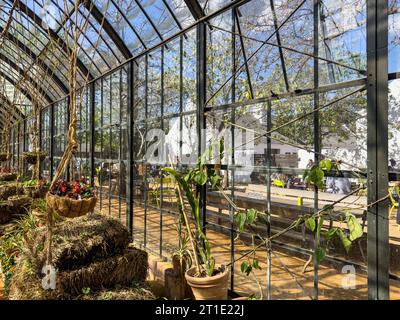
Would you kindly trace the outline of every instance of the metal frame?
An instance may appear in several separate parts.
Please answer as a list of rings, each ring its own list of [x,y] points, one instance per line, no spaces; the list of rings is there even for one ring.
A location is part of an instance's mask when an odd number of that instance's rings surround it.
[[[211,14],[206,16],[196,0],[184,0],[196,20],[194,24],[165,39],[160,36],[161,42],[133,57],[129,56],[128,61],[112,69],[90,82],[90,107],[91,149],[90,158],[91,178],[94,183],[95,169],[94,137],[95,95],[96,80],[102,81],[124,65],[128,71],[127,124],[128,138],[127,205],[126,224],[133,236],[135,228],[134,220],[136,213],[133,190],[135,182],[134,157],[134,91],[135,73],[139,59],[144,58],[145,62],[144,102],[146,119],[142,120],[147,131],[149,122],[158,119],[164,127],[164,120],[179,116],[181,129],[183,124],[183,115],[196,115],[199,154],[205,149],[200,130],[205,128],[207,113],[213,110],[227,111],[234,124],[236,110],[242,106],[264,103],[266,107],[267,125],[268,132],[272,127],[272,103],[280,99],[308,95],[314,96],[314,109],[320,108],[320,97],[323,92],[366,85],[367,89],[368,155],[367,165],[368,193],[368,203],[374,203],[387,194],[388,176],[387,164],[388,152],[388,80],[399,79],[400,73],[387,74],[381,70],[387,70],[388,58],[387,0],[367,0],[367,76],[354,80],[320,86],[319,30],[324,22],[321,16],[320,0],[313,0],[313,87],[291,92],[287,77],[283,49],[280,43],[280,30],[282,26],[277,24],[276,11],[274,15],[274,34],[277,38],[282,70],[287,91],[283,94],[266,96],[255,99],[252,92],[252,99],[244,101],[236,101],[234,76],[228,82],[232,89],[232,103],[216,106],[206,106],[207,90],[207,21],[230,9],[232,16],[232,73],[236,73],[236,38],[238,32],[242,52],[246,54],[237,7],[251,0],[236,0]],[[368,210],[368,256],[367,260],[368,280],[368,298],[373,299],[389,299],[389,277],[394,278],[389,272],[389,243],[387,213],[387,204],[379,203]],[[179,113],[165,115],[164,110],[164,70],[163,63],[167,43],[179,37]],[[197,110],[183,112],[183,49],[187,33],[196,28],[196,93]],[[154,118],[148,111],[149,80],[148,71],[149,66],[148,57],[157,49],[161,50],[161,117]],[[147,210],[154,209],[159,210],[160,218],[160,244],[155,251],[162,256],[166,253],[162,245],[163,215],[172,211],[162,207],[156,208],[147,204],[147,191],[145,191],[144,204],[144,230],[143,246],[150,245],[147,236]],[[265,185],[267,193],[266,205],[270,214],[272,205],[271,196],[271,180],[269,175],[273,170],[271,160],[271,135],[267,135],[267,159],[266,168],[268,178]],[[313,162],[318,163],[321,148],[319,111],[313,113],[313,128],[315,157]],[[203,229],[218,227],[206,220],[206,188],[199,188],[200,195]],[[236,231],[233,224],[234,211],[230,207],[229,227],[219,227],[231,235],[231,263],[235,253],[233,240]],[[51,156],[51,175],[53,175],[54,138],[54,103],[50,105]],[[313,298],[318,300],[318,267],[314,264],[314,279]],[[316,246],[311,250],[291,248],[292,251],[304,254],[315,253]],[[232,154],[232,166],[228,167],[232,175],[232,182],[234,186],[235,158]],[[269,254],[266,276],[269,284],[272,259]],[[314,212],[318,212],[318,189],[314,195]],[[266,229],[267,234],[271,234],[271,216]],[[249,68],[245,66],[250,88],[251,84]],[[234,289],[234,277],[231,273],[231,289]],[[267,298],[271,298],[271,293],[268,289]],[[337,258],[327,257],[337,263]],[[231,196],[236,196],[232,187]],[[115,30],[108,30],[112,34],[116,34]],[[102,92],[101,105],[104,105]],[[246,65],[249,57],[245,56]],[[272,8],[274,1],[270,0]]]
[[[368,127],[367,140],[368,152],[367,156],[368,176],[368,203],[374,203],[387,194],[388,182],[388,74],[381,70],[388,70],[388,0],[367,0],[367,66],[368,70],[367,83],[367,119]],[[387,217],[388,203],[380,202],[368,209],[368,299],[389,299],[389,261],[390,257],[389,246],[389,225]]]
[[[15,0],[17,8],[18,8],[24,13],[34,22],[42,29],[46,31],[43,26],[44,25],[42,20],[38,15],[37,17],[36,13],[20,0]],[[55,31],[50,28],[48,29],[51,39],[52,39],[56,42],[65,53],[68,54],[68,49],[66,44],[58,35]],[[77,62],[77,66],[81,72],[84,76],[88,75],[89,79],[93,78],[89,71],[80,59],[78,57]]]
[[[128,59],[132,57],[132,55],[130,51],[124,42],[109,22],[93,2],[82,0],[81,2],[84,7],[89,11],[99,24],[103,24],[103,28],[104,30],[109,36],[123,55],[125,59]]]
[[[33,80],[30,76],[26,76],[24,80],[30,83],[31,83],[33,87],[37,90],[40,95],[48,101],[48,103],[53,103],[54,99],[49,96],[45,91],[44,93],[44,88],[40,87],[35,80]],[[20,68],[15,62],[11,60],[0,52],[0,60],[4,61],[6,63],[13,69],[18,72],[21,76],[24,76],[25,71]],[[30,96],[32,101],[35,101],[31,92]]]
[[[45,71],[46,74],[54,80],[54,81],[66,95],[70,92],[69,91],[62,81],[58,78],[50,68],[49,66],[48,66],[38,57],[36,55],[33,51],[14,36],[7,32],[5,35],[6,39],[18,46],[21,50],[21,51],[25,53],[32,59],[38,62],[37,64],[41,69]],[[2,27],[0,27],[0,28],[0,33],[4,32]]]
[[[200,5],[197,0],[184,0],[192,15],[195,19],[196,20],[198,20],[206,16],[205,15],[203,8]]]

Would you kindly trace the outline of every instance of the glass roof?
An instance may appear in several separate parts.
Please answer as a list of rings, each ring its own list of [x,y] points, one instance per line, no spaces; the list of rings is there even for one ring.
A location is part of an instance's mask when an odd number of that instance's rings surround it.
[[[97,0],[81,3],[76,13],[73,0],[16,0],[16,6],[11,15],[14,0],[4,0],[0,5],[0,31],[4,38],[0,48],[0,57],[5,61],[0,64],[0,77],[7,76],[8,85],[14,85],[36,99],[44,106],[61,98],[68,93],[68,63],[67,50],[72,44],[72,28],[76,26],[80,33],[79,40],[78,85],[83,85],[86,81],[100,76],[109,70],[169,37],[195,22],[185,0]],[[7,32],[3,32],[10,18],[12,19]],[[207,11],[213,9],[206,3]],[[221,5],[226,4],[221,0]]]
[[[78,11],[74,6],[74,0],[5,0],[0,2],[0,32],[3,36],[0,40],[0,78],[5,79],[11,87],[16,85],[26,99],[38,99],[43,106],[63,98],[69,92],[68,75],[68,51],[72,44],[72,28],[76,26],[80,30],[78,60],[78,86],[84,85],[86,81],[96,78],[127,60],[156,45],[194,23],[196,19],[193,14],[201,9],[201,16],[210,14],[231,3],[231,0],[104,0],[80,1]],[[252,55],[265,39],[266,34],[273,35],[254,61],[264,61],[269,54],[277,58],[268,66],[253,62],[248,64],[249,72],[248,78],[261,87],[265,85],[256,75],[267,75],[280,66],[282,61],[286,60],[287,86],[292,88],[301,87],[301,82],[295,75],[301,64],[306,74],[312,66],[310,55],[313,51],[312,40],[312,0],[274,0],[275,6],[276,24],[280,25],[291,13],[295,12],[280,29],[281,45],[285,47],[280,58],[277,46],[278,43],[270,1],[254,0],[238,7],[237,21],[240,25],[243,41],[238,49],[238,62],[244,62],[244,47],[248,57]],[[365,48],[366,28],[366,14],[365,1],[340,0],[337,6],[337,0],[324,0],[322,6],[321,51],[319,55],[327,60],[342,61],[344,56],[352,68],[364,70],[366,66]],[[209,22],[217,28],[208,30],[214,42],[223,44],[225,39],[232,27],[232,16],[230,11],[218,16]],[[321,62],[325,74],[320,75],[322,84],[358,78],[359,74],[345,70],[341,67]],[[398,65],[392,66],[391,57],[400,53],[399,37],[392,26],[390,32],[389,60],[389,70],[398,70]],[[297,60],[302,63],[291,62],[288,56],[295,55],[292,49],[298,49]],[[391,26],[397,25],[400,15],[390,15]],[[343,8],[352,14],[344,17],[342,13]],[[390,6],[397,6],[397,1],[390,0]],[[13,4],[17,5],[11,14]],[[12,23],[8,26],[10,17]]]

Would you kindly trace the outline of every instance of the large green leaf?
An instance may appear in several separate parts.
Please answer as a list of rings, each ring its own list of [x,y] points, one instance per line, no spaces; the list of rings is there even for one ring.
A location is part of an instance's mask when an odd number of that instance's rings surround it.
[[[194,174],[193,178],[193,182],[194,181],[196,185],[203,186],[207,181],[207,176],[205,172],[203,171],[198,171]]]
[[[240,232],[243,232],[246,222],[247,215],[246,214],[244,211],[239,211],[235,216],[235,220],[236,224],[238,227]]]
[[[257,217],[257,210],[256,210],[252,208],[247,211],[247,219],[246,219],[248,224],[253,224]]]
[[[342,242],[343,245],[347,253],[348,252],[349,252],[352,243],[350,239],[344,234],[343,230],[339,229],[337,229],[337,233]]]
[[[327,240],[329,240],[333,238],[337,233],[338,228],[332,228],[328,230],[325,234],[326,241]]]
[[[305,225],[309,230],[314,231],[316,226],[315,218],[313,217],[311,217],[305,220]]]
[[[352,242],[353,241],[363,236],[363,232],[362,227],[359,223],[356,217],[352,214],[348,212],[346,212],[346,220],[349,230],[350,233],[349,238]]]

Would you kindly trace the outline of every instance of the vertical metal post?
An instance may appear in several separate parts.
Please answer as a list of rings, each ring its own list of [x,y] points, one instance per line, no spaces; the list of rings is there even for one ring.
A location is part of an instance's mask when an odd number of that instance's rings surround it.
[[[183,138],[183,133],[182,135],[183,127],[183,118],[182,114],[183,110],[183,89],[184,91],[183,84],[183,58],[184,44],[184,40],[183,36],[180,37],[179,48],[179,55],[180,53],[179,62],[179,70],[180,68],[179,75],[180,78],[179,83],[179,122],[180,120],[179,127],[180,127],[179,132],[179,161],[182,162],[182,158],[183,156],[182,152]],[[179,171],[181,169],[178,165],[177,167]]]
[[[165,48],[163,45],[161,48],[161,130],[164,130],[164,52]],[[162,256],[163,246],[162,247],[163,239],[163,174],[161,171],[160,182],[160,233],[159,252],[160,256]],[[162,145],[162,154],[164,154],[165,150],[165,145]]]
[[[266,180],[267,184],[266,186],[267,196],[267,237],[269,238],[271,235],[271,211],[272,207],[271,198],[271,167],[272,153],[271,149],[272,143],[271,135],[267,135],[267,150],[266,154],[267,176]],[[271,258],[271,243],[269,243],[269,247],[267,249],[267,268],[266,291],[266,299],[269,300],[271,299],[271,267],[272,263]],[[267,131],[270,131],[272,128],[272,105],[269,100],[267,103]]]
[[[235,212],[234,208],[230,206],[230,268],[230,290],[234,292],[234,269],[235,263],[234,259],[235,245],[234,238],[235,240],[235,227],[234,218]],[[231,48],[232,52],[232,74],[235,74],[236,70],[236,34],[235,36],[236,28],[236,21],[237,17],[235,7],[232,10],[232,36],[231,38],[232,44]],[[229,171],[229,160],[227,165],[226,174],[231,173],[231,199],[234,200],[235,194],[234,188],[235,178],[235,152],[233,151],[231,157],[232,166]],[[236,100],[236,80],[233,76],[231,86],[231,98],[233,104]],[[231,148],[235,151],[235,127],[231,124]],[[235,124],[235,110],[236,109],[232,108],[231,113],[231,117],[230,121]],[[249,86],[251,83],[249,81]]]
[[[373,203],[387,194],[388,186],[388,74],[388,0],[367,0],[367,7],[367,125],[367,159],[368,181],[368,203]],[[368,299],[389,299],[389,235],[387,213],[388,208],[386,202],[381,202],[368,209],[367,219],[368,223],[368,243],[367,247],[368,279]]]
[[[90,120],[90,156],[89,154],[90,160],[89,158],[90,164],[90,179],[91,185],[94,185],[95,167],[95,134],[95,82],[92,82],[89,87],[90,93],[90,103],[89,107],[90,113],[89,118],[90,116],[89,122]]]
[[[23,121],[23,152],[28,151],[27,148],[27,130],[27,121],[29,121],[25,118]],[[22,163],[23,172],[26,173],[27,167],[25,164],[24,160]]]
[[[148,185],[147,183],[148,179],[148,163],[146,158],[147,150],[147,143],[145,143],[144,149],[145,151],[143,159],[144,173],[144,227],[143,244],[145,248],[147,244],[147,217]],[[149,66],[149,56],[147,53],[145,56],[145,136],[147,136],[148,128],[148,123],[147,121],[149,113],[148,107],[149,99],[148,100],[149,84],[148,82],[149,78],[148,72]]]
[[[122,168],[123,166],[123,156],[124,158],[123,151],[125,147],[123,144],[123,137],[122,135],[124,131],[122,125],[123,113],[128,111],[123,109],[123,101],[122,96],[123,98],[123,73],[125,69],[124,67],[120,69],[119,76],[119,88],[118,92],[119,108],[119,117],[118,119],[119,123],[118,127],[119,133],[119,140],[118,157],[119,167],[120,169],[118,175],[118,216],[121,221],[122,191],[121,193],[122,182],[126,177],[123,176]],[[126,197],[126,191],[125,193],[125,199]],[[125,131],[126,133],[126,128]],[[126,170],[125,173],[126,175]]]
[[[197,25],[197,122],[198,144],[198,156],[205,152],[206,142],[202,137],[203,132],[206,126],[204,111],[206,100],[206,31],[206,26],[203,22]],[[200,193],[200,209],[202,217],[202,228],[204,233],[206,233],[206,187],[205,185],[198,189]]]
[[[313,18],[314,18],[313,34],[314,42],[314,88],[317,89],[319,85],[319,62],[318,58],[319,46],[319,12],[320,0],[314,0]],[[318,166],[319,165],[320,143],[320,132],[319,115],[319,111],[313,112],[314,134],[314,164]],[[318,245],[315,236],[314,241],[314,245],[313,268],[314,276],[313,299],[318,301],[318,266],[316,252]],[[316,186],[314,189],[314,214],[318,213],[318,189]],[[319,95],[316,91],[314,94],[314,109],[317,109],[319,106]]]
[[[107,129],[109,133],[109,141],[108,148],[109,146],[108,165],[109,169],[108,180],[108,212],[110,216],[111,214],[111,202],[113,201],[112,190],[112,177],[111,179],[113,162],[112,156],[113,158],[112,142],[113,136],[113,132],[112,127],[113,129],[112,105],[113,79],[114,75],[112,74],[108,76],[109,80],[109,93],[108,98],[109,100],[107,106],[108,104],[109,124],[109,128],[107,128]],[[103,107],[104,109],[104,104]]]
[[[270,0],[270,5],[273,18],[275,34],[278,47],[279,54],[281,62],[281,66],[284,79],[285,83],[286,90],[289,91],[290,89],[287,73],[285,61],[283,53],[283,50],[281,46],[281,39],[279,29],[278,21],[275,8],[274,1],[275,0]]]
[[[54,172],[54,105],[53,103],[50,107],[50,156],[50,180],[54,179],[53,178]]]
[[[65,133],[65,137],[67,137],[67,133],[71,119],[70,118],[71,114],[70,116],[70,96],[67,96],[66,103],[67,107],[66,120],[66,124],[65,128],[66,132]],[[67,164],[66,177],[67,181],[69,181],[74,177],[70,177],[70,168],[71,162]],[[67,139],[68,138],[65,138],[64,143],[64,152],[68,142]]]
[[[37,118],[38,123],[38,127],[39,133],[38,131],[39,139],[38,144],[39,150],[43,151],[42,148],[42,120],[43,110],[40,110],[38,116],[37,114],[38,120]],[[42,176],[41,173],[43,170],[43,162],[40,162],[39,167],[39,178]]]
[[[132,60],[129,64],[127,81],[128,83],[128,95],[127,99],[128,103],[127,118],[128,148],[127,163],[128,161],[127,170],[127,200],[126,224],[130,232],[133,238],[133,209],[134,185],[135,181],[134,172],[134,150],[133,139],[134,135],[133,124],[133,100],[134,96],[133,91],[134,67],[134,63]]]

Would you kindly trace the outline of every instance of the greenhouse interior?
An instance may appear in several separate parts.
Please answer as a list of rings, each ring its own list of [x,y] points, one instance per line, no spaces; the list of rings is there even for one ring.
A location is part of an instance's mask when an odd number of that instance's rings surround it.
[[[400,0],[3,0],[0,7],[0,300],[400,300],[400,124],[400,20]]]

